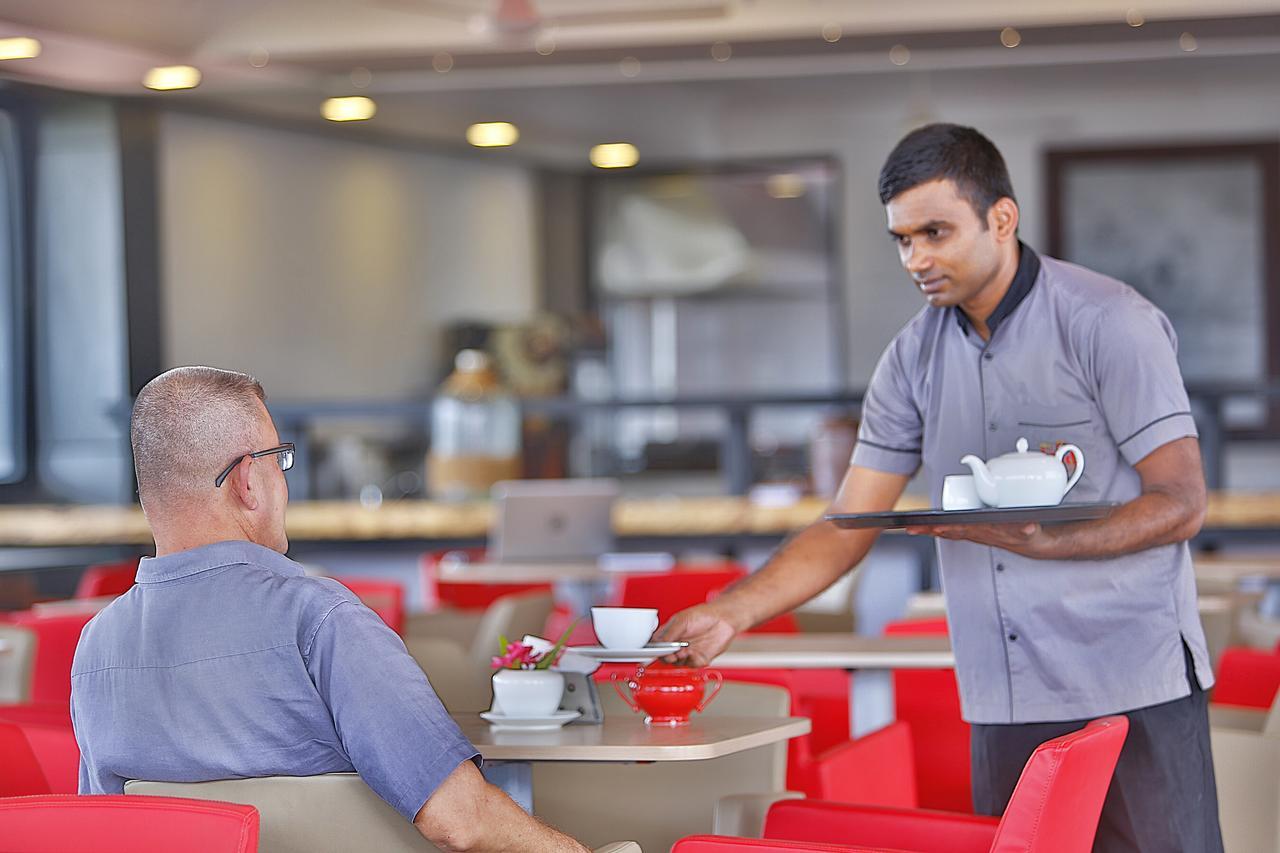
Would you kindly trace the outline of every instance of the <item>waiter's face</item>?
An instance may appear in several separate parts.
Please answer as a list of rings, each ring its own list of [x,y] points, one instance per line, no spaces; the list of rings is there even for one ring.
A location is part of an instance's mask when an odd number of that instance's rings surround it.
[[[940,179],[919,185],[896,196],[886,206],[889,233],[896,243],[902,264],[931,306],[944,307],[969,304],[997,277],[1003,229],[997,222],[997,206],[993,206],[985,218],[980,218],[969,201],[960,194],[954,182]],[[1012,205],[1012,201],[1005,199],[998,203]]]

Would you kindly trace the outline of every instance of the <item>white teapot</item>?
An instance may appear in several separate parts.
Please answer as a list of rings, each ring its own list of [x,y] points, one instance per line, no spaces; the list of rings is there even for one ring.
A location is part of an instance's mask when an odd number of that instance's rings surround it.
[[[1036,451],[1028,453],[1028,441],[1021,437],[1016,444],[1017,452],[1005,454],[985,462],[972,454],[964,456],[959,462],[971,468],[978,497],[988,506],[1001,508],[1047,506],[1058,505],[1083,474],[1084,458],[1082,451],[1074,445],[1066,444],[1059,447],[1053,456]],[[1067,453],[1074,453],[1075,469],[1069,478],[1063,460]]]

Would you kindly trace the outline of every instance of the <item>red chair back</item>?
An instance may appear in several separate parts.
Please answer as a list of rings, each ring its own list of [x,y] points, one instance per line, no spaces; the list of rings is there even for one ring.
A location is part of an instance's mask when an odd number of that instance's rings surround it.
[[[128,560],[89,566],[81,576],[75,592],[74,598],[92,598],[122,595],[134,585],[140,558],[136,557]]]
[[[1000,823],[992,853],[1088,853],[1092,848],[1101,811],[1128,728],[1128,718],[1116,715],[1092,721],[1082,729],[1047,742],[1038,747],[1027,762]]]
[[[75,649],[84,626],[95,616],[96,612],[80,612],[43,615],[28,611],[7,614],[6,621],[31,629],[37,638],[33,670],[31,701],[35,703],[70,703],[70,675]]]
[[[164,853],[179,849],[191,853],[253,853],[258,850],[259,814],[253,806],[203,800],[161,797],[104,795],[80,796],[53,795],[0,800],[0,834],[6,853],[44,853],[56,850],[92,850],[102,853]]]
[[[950,669],[934,670],[894,670],[893,677],[896,718],[911,726],[919,807],[972,814],[970,728],[961,717],[959,693],[954,671]],[[945,635],[948,627],[944,618],[895,621],[884,628],[885,635]]]
[[[805,792],[815,799],[847,803],[912,808],[918,805],[910,729],[905,723],[899,721],[854,740],[849,740],[818,755],[814,763],[814,790]]]
[[[671,849],[671,853],[779,853],[783,851],[813,851],[813,853],[856,853],[864,849],[846,846],[723,836],[690,836],[678,841]]]
[[[1223,651],[1218,664],[1219,669],[1211,698],[1214,704],[1236,705],[1266,709],[1270,708],[1280,687],[1280,653],[1244,648],[1229,648]]]
[[[429,612],[445,606],[460,610],[482,611],[500,597],[530,592],[551,592],[551,583],[514,583],[504,584],[472,583],[458,579],[442,580],[439,576],[439,563],[445,559],[458,559],[469,562],[483,561],[487,553],[484,548],[463,548],[423,553],[420,562],[420,576],[424,609]]]
[[[80,753],[70,718],[68,705],[0,706],[0,726],[12,726],[21,732],[39,768],[45,784],[41,790],[35,790],[27,793],[74,794],[78,789]],[[0,775],[5,774],[4,761],[4,749],[0,747]]]
[[[17,797],[51,793],[48,782],[38,761],[21,727],[12,723],[0,721],[0,797]]]
[[[621,577],[620,606],[654,608],[658,610],[659,623],[664,624],[680,611],[705,602],[712,596],[748,574],[746,568],[736,563],[729,562],[712,569],[677,567],[669,572],[649,574],[626,574]]]
[[[332,578],[345,586],[358,597],[365,606],[377,613],[389,627],[399,635],[403,635],[405,622],[404,589],[399,582],[357,577],[344,577]]]
[[[936,853],[989,853],[998,825],[994,818],[925,810],[856,805],[810,800],[790,800],[775,802],[767,812],[764,829],[765,837],[817,843],[833,843],[844,842],[878,850],[909,850]]]

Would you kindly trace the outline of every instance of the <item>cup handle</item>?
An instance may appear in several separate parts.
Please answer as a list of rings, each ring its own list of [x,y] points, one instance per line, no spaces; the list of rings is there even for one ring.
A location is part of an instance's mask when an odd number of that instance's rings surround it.
[[[628,691],[625,691],[623,685],[628,683],[619,680],[620,673],[615,672],[610,674],[610,680],[618,694],[627,705],[635,712],[641,713],[641,710]]]
[[[1070,444],[1064,444],[1058,448],[1055,455],[1057,459],[1065,465],[1065,456],[1069,453],[1073,453],[1075,460],[1075,468],[1068,481],[1064,490],[1064,495],[1074,487],[1082,476],[1084,468],[1084,456],[1081,450],[1077,446]]]
[[[719,671],[713,670],[707,670],[704,674],[704,678],[715,681],[715,685],[712,691],[704,697],[695,707],[695,711],[702,712],[705,708],[715,697],[723,686],[723,676]]]

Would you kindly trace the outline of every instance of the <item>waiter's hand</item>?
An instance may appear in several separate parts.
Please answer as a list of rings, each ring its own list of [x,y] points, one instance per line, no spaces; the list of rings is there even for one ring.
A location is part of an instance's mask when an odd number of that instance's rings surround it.
[[[1049,558],[1054,556],[1052,549],[1053,539],[1039,523],[1012,524],[1000,524],[946,525],[907,527],[906,533],[918,535],[928,535],[940,538],[968,541],[993,547],[1034,558]]]
[[[655,639],[662,641],[689,641],[689,646],[663,658],[670,663],[679,663],[691,666],[705,666],[725,650],[737,633],[735,626],[709,603],[692,607],[675,614],[669,622],[658,631]]]

